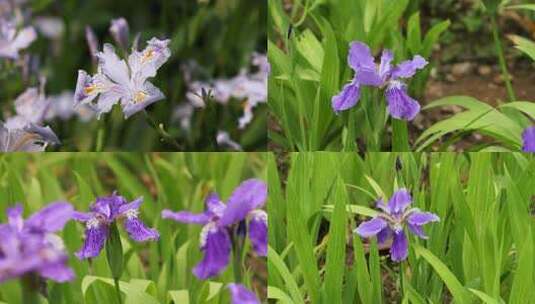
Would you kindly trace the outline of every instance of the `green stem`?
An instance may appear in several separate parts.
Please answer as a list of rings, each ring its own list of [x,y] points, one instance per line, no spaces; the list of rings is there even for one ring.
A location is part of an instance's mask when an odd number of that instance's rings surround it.
[[[241,242],[238,240],[236,240],[233,252],[233,265],[234,279],[235,283],[242,283],[243,277],[242,272],[241,257],[242,251],[242,247],[239,243]]]
[[[502,44],[500,38],[499,31],[496,19],[496,14],[491,13],[490,17],[491,21],[492,31],[496,50],[499,61],[499,63],[506,87],[509,101],[515,101],[516,99],[513,88],[512,87],[510,74],[509,74],[506,63]]]
[[[178,150],[182,150],[182,147],[178,143],[164,128],[163,124],[159,124],[151,117],[147,111],[143,111],[145,115],[146,120],[151,127],[160,135],[161,139],[172,146]]]
[[[406,295],[405,286],[405,262],[401,262],[400,265],[400,283],[402,298]]]
[[[112,280],[114,280],[114,284],[116,292],[118,303],[119,304],[123,303],[122,302],[121,292],[120,290],[119,283],[119,279],[115,278]]]
[[[392,151],[399,152],[409,152],[410,148],[408,138],[408,133],[407,122],[399,119],[392,118]]]
[[[33,274],[29,274],[31,275],[27,275],[22,278],[22,297],[23,303],[28,304],[40,304],[39,293],[38,294],[39,286],[38,277]]]

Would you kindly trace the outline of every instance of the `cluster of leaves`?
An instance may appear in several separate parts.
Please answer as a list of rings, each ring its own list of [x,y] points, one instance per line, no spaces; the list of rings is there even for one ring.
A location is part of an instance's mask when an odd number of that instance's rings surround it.
[[[140,215],[146,223],[160,232],[160,241],[141,244],[129,241],[128,237],[121,237],[124,254],[124,271],[119,285],[127,303],[229,303],[229,293],[225,285],[234,281],[233,268],[229,268],[218,277],[209,281],[198,280],[191,271],[201,258],[199,247],[199,235],[201,227],[194,225],[180,225],[161,219],[160,214],[163,209],[201,211],[204,207],[204,198],[209,191],[216,190],[226,199],[236,186],[244,179],[255,176],[264,176],[264,154],[223,153],[211,154],[143,154],[131,153],[109,154],[79,153],[49,153],[40,155],[22,154],[0,154],[0,222],[5,222],[5,209],[20,201],[28,215],[55,200],[66,200],[71,202],[77,210],[86,210],[95,197],[109,195],[114,189],[129,199],[144,196],[144,205]],[[66,284],[48,283],[48,303],[116,303],[114,284],[104,253],[89,262],[79,260],[73,255],[82,245],[83,226],[71,221],[65,227],[61,235],[70,254],[69,263],[76,273],[76,280]],[[244,282],[262,295],[264,284],[262,274],[266,272],[262,263],[249,264],[249,256],[243,256],[241,262],[247,265]],[[0,284],[0,303],[20,303],[20,283],[16,280]]]
[[[278,172],[274,158],[268,158],[269,203],[268,297],[280,303],[321,303],[327,299],[329,303],[440,303],[452,300],[456,303],[528,303],[535,295],[531,286],[535,285],[533,256],[535,243],[532,200],[535,183],[535,159],[529,155],[518,153],[470,153],[464,154],[388,153],[371,153],[361,156],[351,153],[293,153],[284,165],[288,172]],[[370,242],[350,234],[360,221],[375,215],[375,199],[389,196],[401,184],[412,191],[414,206],[438,214],[442,220],[426,229],[427,241],[411,236],[408,260],[402,264],[393,264],[373,238]]]

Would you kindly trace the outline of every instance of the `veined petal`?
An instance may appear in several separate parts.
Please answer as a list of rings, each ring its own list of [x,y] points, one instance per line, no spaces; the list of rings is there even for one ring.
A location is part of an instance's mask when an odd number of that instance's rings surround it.
[[[430,222],[436,222],[440,220],[440,219],[436,214],[428,212],[421,212],[415,211],[410,214],[407,218],[408,223],[420,226],[426,224]]]
[[[200,245],[204,255],[201,261],[194,267],[193,272],[197,278],[204,280],[217,275],[229,264],[229,258],[231,251],[231,240],[225,228],[219,228],[213,223],[209,223],[204,226],[201,232],[201,238]]]
[[[129,99],[123,99],[122,105],[125,118],[128,118],[134,114],[144,109],[151,104],[165,98],[165,96],[159,89],[149,82],[144,82],[143,89],[132,92]]]
[[[93,82],[93,78],[87,74],[84,70],[79,70],[75,92],[75,101],[74,99],[75,107],[83,103],[89,103],[98,95],[99,91],[96,86]]]
[[[25,224],[25,228],[28,228],[33,231],[51,232],[55,232],[61,230],[68,221],[72,219],[73,212],[74,210],[71,204],[64,202],[57,202],[49,205],[39,211],[26,220]]]
[[[418,102],[409,96],[408,96],[406,87],[404,84],[394,81],[393,80],[384,93],[388,104],[388,109],[391,116],[397,119],[407,120],[409,121],[415,118],[415,116],[420,112],[420,106]]]
[[[388,226],[388,223],[383,219],[379,217],[376,217],[368,221],[363,222],[356,228],[355,232],[361,236],[366,238],[369,237],[376,235],[382,230]]]
[[[388,206],[389,209],[391,214],[399,214],[403,212],[412,202],[412,198],[410,194],[406,189],[402,188],[398,189],[400,190],[395,191],[389,201]]]
[[[338,95],[333,96],[331,101],[332,109],[336,112],[344,111],[353,107],[358,103],[360,96],[360,87],[359,83],[354,79],[352,82],[345,85],[342,90]]]
[[[248,233],[252,246],[257,255],[262,256],[267,256],[268,235],[267,234],[268,225],[267,218],[268,216],[266,212],[262,210],[256,210],[251,212],[251,218],[249,222]]]
[[[7,211],[7,217],[9,225],[10,226],[16,231],[21,231],[23,227],[24,223],[24,221],[22,215],[23,210],[22,205],[18,204],[14,207],[8,208]]]
[[[407,225],[410,231],[419,237],[423,239],[428,239],[427,234],[426,236],[423,230],[422,226],[418,225],[413,225],[415,224],[408,223],[408,225]]]
[[[220,219],[218,223],[221,226],[227,226],[240,221],[246,218],[247,214],[253,210],[263,206],[267,198],[267,185],[262,180],[256,179],[248,179],[240,184],[233,192],[228,200],[223,216]]]
[[[348,64],[353,70],[358,71],[364,67],[370,69],[375,69],[374,57],[372,56],[370,48],[364,43],[357,41],[351,43],[348,55]]]
[[[232,304],[260,304],[260,302],[254,293],[250,291],[244,286],[240,284],[233,283],[229,283],[231,284],[228,284],[228,288],[231,294]]]
[[[103,248],[106,240],[108,236],[108,229],[107,225],[101,224],[94,218],[87,222],[85,233],[85,240],[83,246],[75,255],[80,259],[92,258],[98,256],[100,252]]]
[[[99,67],[102,69],[103,73],[113,81],[124,86],[128,86],[130,80],[128,67],[125,61],[121,59],[116,55],[114,47],[110,44],[106,43],[103,48],[103,52],[98,52],[97,57],[99,60]]]
[[[132,239],[138,242],[141,242],[151,240],[159,240],[159,234],[157,230],[151,228],[147,228],[142,221],[138,218],[137,213],[137,209],[130,209],[127,213],[127,217],[124,222],[124,227],[127,232]],[[128,214],[134,214],[135,211],[136,213],[135,215],[131,216]]]
[[[522,151],[535,153],[535,126],[532,126],[527,128],[523,131],[522,136],[523,142]]]
[[[424,68],[428,63],[424,58],[419,55],[417,55],[413,57],[413,59],[402,62],[395,67],[392,71],[392,76],[391,74],[392,79],[403,78],[410,78],[415,74],[417,70]]]
[[[223,214],[226,207],[226,206],[221,200],[218,194],[214,192],[212,192],[206,197],[205,202],[206,210],[210,212],[219,217],[221,217]]]
[[[93,109],[94,109],[98,119],[103,114],[111,111],[114,105],[118,103],[125,95],[125,90],[118,85],[113,87],[109,90],[101,94],[96,104],[93,105]]]
[[[384,81],[389,77],[392,70],[391,62],[393,61],[394,56],[391,50],[385,49],[382,54],[379,69],[379,74],[382,80]]]
[[[210,220],[211,216],[206,213],[202,213],[196,214],[186,211],[174,212],[170,211],[172,210],[164,209],[161,214],[162,218],[167,219],[171,219],[179,222],[193,224],[199,224],[206,225]]]
[[[394,232],[393,241],[390,251],[391,255],[391,259],[396,262],[398,262],[406,259],[408,255],[408,241],[406,236],[403,230],[401,230],[397,232]]]
[[[119,214],[123,214],[128,211],[131,210],[138,210],[143,201],[143,197],[138,197],[138,198],[129,203],[120,205],[118,212]]]

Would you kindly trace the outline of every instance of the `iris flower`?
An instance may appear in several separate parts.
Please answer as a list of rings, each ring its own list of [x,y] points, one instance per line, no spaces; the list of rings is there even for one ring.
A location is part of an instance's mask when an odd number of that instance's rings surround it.
[[[48,127],[42,127],[32,124],[26,125],[25,127],[18,129],[13,129],[7,128],[0,120],[0,152],[14,152],[18,151],[23,152],[40,152],[45,150],[48,145],[60,144],[60,142],[54,132]]]
[[[35,40],[37,35],[35,29],[30,26],[22,29],[18,31],[13,23],[4,19],[0,18],[0,58],[17,59],[19,58],[19,51],[26,48]]]
[[[206,279],[218,275],[229,263],[229,258],[232,248],[231,237],[236,226],[243,224],[248,218],[248,235],[254,251],[260,256],[267,256],[267,213],[260,209],[264,204],[267,198],[267,186],[263,181],[256,179],[250,179],[242,182],[234,191],[225,205],[216,193],[212,193],[206,198],[205,203],[206,210],[198,215],[186,211],[174,212],[167,210],[162,210],[162,217],[184,223],[204,225],[200,235],[200,247],[205,256],[193,270],[193,273],[200,279]]]
[[[98,116],[111,110],[113,106],[120,101],[125,117],[127,118],[157,101],[161,100],[165,97],[163,93],[146,79],[156,76],[157,71],[169,58],[171,54],[168,45],[171,40],[159,40],[153,37],[148,43],[147,47],[142,51],[133,50],[126,61],[118,57],[113,46],[109,44],[104,44],[103,51],[97,54],[98,62],[98,73],[90,77],[84,70],[79,70],[75,94],[75,105],[90,104],[95,108]],[[93,99],[99,97],[97,102],[93,104]]]
[[[361,42],[353,42],[350,46],[348,57],[348,63],[355,73],[351,82],[345,85],[341,92],[332,98],[332,107],[335,112],[338,112],[349,109],[356,105],[360,97],[360,89],[362,85],[378,87],[382,88],[386,86],[385,97],[388,104],[388,109],[391,116],[397,119],[412,120],[420,110],[420,104],[407,94],[407,85],[401,80],[414,76],[417,70],[424,68],[428,63],[423,57],[416,55],[413,59],[402,62],[396,66],[392,68],[393,54],[390,50],[385,49],[382,54],[380,63],[377,65],[369,47],[365,44]]]
[[[103,247],[108,236],[110,224],[119,220],[124,220],[123,225],[130,237],[135,241],[140,242],[159,239],[159,234],[155,229],[147,228],[139,218],[139,208],[142,202],[142,197],[128,203],[124,197],[115,194],[114,192],[111,196],[97,198],[95,202],[91,205],[89,213],[74,212],[73,218],[78,221],[85,223],[86,227],[85,234],[85,241],[83,247],[75,254],[79,259],[92,258],[98,256]]]
[[[406,189],[400,189],[393,194],[387,205],[386,205],[382,199],[377,202],[377,207],[383,211],[371,220],[361,223],[354,231],[362,237],[368,238],[373,236],[377,236],[378,243],[382,244],[388,239],[393,238],[393,242],[390,251],[392,261],[398,262],[406,259],[408,255],[408,241],[404,229],[406,226],[414,234],[423,239],[428,239],[424,233],[422,226],[430,222],[436,222],[440,220],[437,215],[429,212],[422,212],[417,208],[408,208],[412,202],[412,197]]]
[[[53,233],[61,230],[72,217],[73,208],[69,203],[57,202],[49,205],[25,220],[22,217],[22,206],[18,205],[7,210],[8,223],[0,225],[0,283],[29,274],[36,274],[42,277],[58,282],[68,281],[74,279],[74,272],[67,265],[68,256],[66,252],[62,240]]]
[[[527,152],[534,152],[535,154],[535,126],[531,126],[531,127],[526,128],[522,134],[523,144],[522,151]]]
[[[250,291],[244,286],[240,284],[233,283],[229,284],[228,283],[228,288],[231,294],[232,304],[260,304],[260,302],[254,293]]]

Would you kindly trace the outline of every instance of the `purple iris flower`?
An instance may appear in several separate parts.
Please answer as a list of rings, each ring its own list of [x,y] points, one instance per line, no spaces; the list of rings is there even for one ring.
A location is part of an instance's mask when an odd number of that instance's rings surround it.
[[[267,256],[267,213],[260,209],[265,203],[267,196],[267,186],[263,181],[256,179],[249,179],[240,184],[231,195],[225,205],[216,193],[211,193],[205,200],[206,209],[203,213],[195,214],[186,211],[174,212],[167,210],[162,210],[162,217],[185,223],[199,224],[204,225],[200,237],[200,247],[205,255],[199,264],[193,269],[193,273],[200,279],[205,279],[218,275],[229,263],[229,258],[233,245],[231,238],[238,225],[248,219],[248,234],[254,251],[260,256]]]
[[[30,26],[17,31],[15,24],[0,17],[0,58],[17,59],[19,58],[19,51],[26,48],[37,38],[37,34],[34,28]]]
[[[260,304],[260,302],[254,293],[250,291],[244,286],[240,284],[233,283],[229,284],[228,283],[228,288],[231,294],[232,304]]]
[[[430,222],[436,222],[440,220],[437,215],[429,212],[422,212],[417,208],[408,208],[412,202],[412,197],[406,189],[399,189],[392,196],[387,205],[380,199],[377,203],[377,207],[384,210],[371,220],[362,222],[354,231],[362,237],[368,238],[373,236],[377,236],[378,243],[382,244],[388,239],[393,237],[393,242],[390,251],[392,261],[398,262],[406,259],[408,254],[408,242],[407,237],[404,231],[406,225],[410,231],[425,240],[428,237],[424,234],[422,226]]]
[[[74,279],[74,272],[67,266],[68,255],[65,251],[62,239],[53,233],[62,229],[66,223],[72,218],[73,208],[69,203],[57,202],[49,205],[25,220],[22,217],[22,206],[18,205],[7,210],[8,223],[0,225],[0,282],[30,274],[36,274],[41,277],[60,282],[68,281]]]
[[[402,62],[396,66],[392,68],[393,55],[392,51],[385,49],[382,54],[380,64],[377,65],[369,47],[364,43],[358,41],[351,43],[348,58],[348,64],[354,70],[355,74],[350,83],[346,84],[340,93],[332,98],[332,107],[335,112],[338,112],[349,109],[356,105],[360,97],[360,89],[361,85],[380,87],[386,87],[385,95],[388,105],[388,109],[391,116],[397,119],[412,120],[420,110],[420,104],[407,94],[407,85],[400,79],[412,77],[418,69],[423,69],[428,63],[423,57],[416,55],[413,59]]]
[[[531,152],[535,153],[535,126],[531,126],[531,127],[526,128],[522,134],[523,144],[522,151],[527,152]]]
[[[159,234],[155,229],[147,228],[139,218],[139,208],[143,200],[142,196],[129,203],[128,203],[124,197],[117,195],[114,192],[111,196],[97,198],[95,203],[91,204],[89,213],[74,212],[73,218],[78,221],[84,222],[86,226],[85,235],[85,241],[83,247],[75,254],[79,259],[92,258],[98,256],[104,245],[109,233],[109,225],[120,219],[124,219],[123,225],[132,240],[140,242],[159,239]]]

